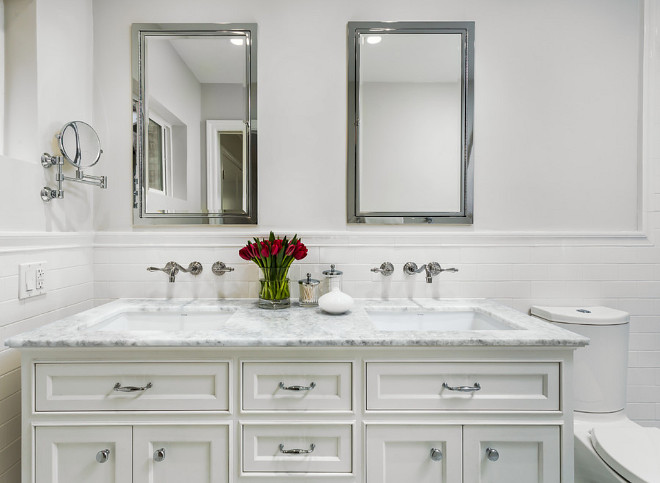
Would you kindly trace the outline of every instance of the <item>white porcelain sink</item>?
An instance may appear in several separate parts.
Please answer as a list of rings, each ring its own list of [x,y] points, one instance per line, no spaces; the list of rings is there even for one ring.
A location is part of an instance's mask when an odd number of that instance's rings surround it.
[[[464,331],[487,330],[514,330],[518,328],[491,317],[487,314],[472,309],[444,311],[414,310],[366,310],[376,329],[382,331]]]
[[[156,311],[152,312],[142,311],[126,311],[113,316],[95,325],[92,330],[101,331],[126,332],[155,331],[165,332],[188,331],[203,331],[216,329],[223,322],[227,320],[233,315],[235,311],[197,311],[193,312],[171,311]]]

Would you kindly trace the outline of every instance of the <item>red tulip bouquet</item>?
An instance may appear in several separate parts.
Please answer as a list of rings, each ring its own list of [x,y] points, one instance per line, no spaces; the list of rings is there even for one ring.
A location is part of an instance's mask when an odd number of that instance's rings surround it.
[[[289,281],[287,277],[289,269],[294,260],[300,260],[306,257],[308,250],[296,235],[289,241],[286,236],[282,239],[276,237],[271,230],[269,237],[261,240],[254,238],[254,243],[248,241],[245,247],[239,249],[239,255],[242,259],[255,262],[262,271],[263,277],[260,281],[261,285],[259,297],[259,306],[265,308],[284,308],[290,305],[290,296]]]

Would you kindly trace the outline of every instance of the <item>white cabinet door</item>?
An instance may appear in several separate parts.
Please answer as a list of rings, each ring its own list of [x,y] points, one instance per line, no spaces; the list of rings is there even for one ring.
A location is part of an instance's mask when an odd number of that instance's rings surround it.
[[[367,457],[366,466],[366,483],[452,483],[461,481],[462,461],[461,426],[393,424],[368,424],[366,430]]]
[[[464,439],[464,481],[478,483],[509,483],[513,481],[517,483],[560,483],[560,428],[555,426],[465,426],[463,435]]]
[[[133,483],[228,483],[228,474],[229,456],[228,452],[229,430],[227,425],[207,425],[203,426],[137,426],[133,428]]]
[[[36,483],[124,483],[132,481],[131,449],[131,428],[127,426],[113,427],[88,426],[84,427],[36,427],[35,432],[35,457]]]

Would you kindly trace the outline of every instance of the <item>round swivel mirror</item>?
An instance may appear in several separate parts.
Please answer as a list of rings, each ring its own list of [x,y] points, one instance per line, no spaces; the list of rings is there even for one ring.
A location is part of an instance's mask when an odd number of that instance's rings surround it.
[[[60,132],[57,136],[60,150],[65,159],[75,167],[80,169],[92,167],[99,161],[102,151],[99,138],[95,130],[87,123],[80,121],[73,121],[65,124]]]

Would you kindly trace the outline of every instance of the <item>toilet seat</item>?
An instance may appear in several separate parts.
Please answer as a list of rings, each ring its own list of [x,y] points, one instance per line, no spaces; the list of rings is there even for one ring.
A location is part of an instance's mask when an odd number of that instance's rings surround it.
[[[631,422],[618,424],[608,424],[600,426],[596,425],[590,432],[592,446],[602,460],[624,478],[632,483],[651,483],[660,482],[660,428],[643,427]]]

